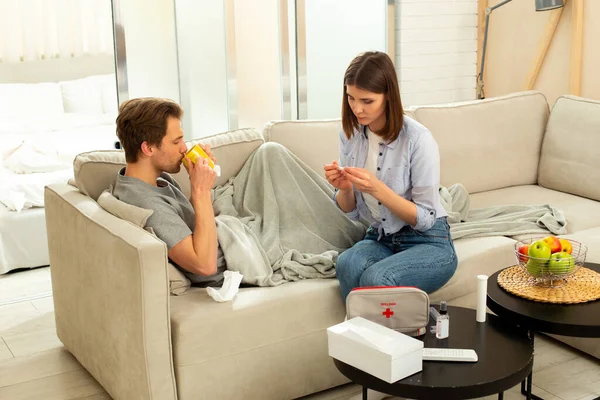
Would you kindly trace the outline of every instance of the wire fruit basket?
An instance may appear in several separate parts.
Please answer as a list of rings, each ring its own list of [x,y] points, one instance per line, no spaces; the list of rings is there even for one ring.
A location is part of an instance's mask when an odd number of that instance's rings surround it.
[[[567,284],[569,278],[579,270],[585,262],[587,251],[587,246],[580,242],[570,239],[564,239],[551,236],[544,237],[534,237],[515,242],[514,251],[518,264],[531,278],[533,284],[545,287],[561,287]]]

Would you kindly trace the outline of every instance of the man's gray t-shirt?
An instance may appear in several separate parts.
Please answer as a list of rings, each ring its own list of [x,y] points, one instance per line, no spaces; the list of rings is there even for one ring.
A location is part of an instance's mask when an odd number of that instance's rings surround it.
[[[113,193],[115,197],[124,202],[141,208],[154,210],[153,214],[147,220],[146,227],[151,227],[158,238],[165,242],[169,250],[182,240],[193,233],[195,226],[195,213],[192,205],[182,192],[180,187],[174,179],[167,173],[162,173],[157,180],[157,187],[133,177],[125,176],[125,167],[119,171]],[[195,284],[205,286],[222,286],[223,273],[226,269],[225,261],[220,246],[218,247],[217,274],[210,276],[200,276],[187,271],[171,261],[175,265]]]

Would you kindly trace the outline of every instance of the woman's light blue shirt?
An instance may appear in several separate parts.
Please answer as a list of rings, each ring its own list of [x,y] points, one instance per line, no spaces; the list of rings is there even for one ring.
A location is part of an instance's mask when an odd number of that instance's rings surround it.
[[[409,117],[404,116],[404,123],[401,131],[397,139],[387,144],[380,143],[379,148],[376,177],[402,197],[416,204],[417,210],[417,222],[413,229],[423,232],[431,228],[437,218],[448,216],[441,204],[439,195],[440,177],[440,169],[439,150],[437,144],[430,131],[425,127]],[[369,222],[373,227],[377,228],[380,236],[397,232],[408,223],[395,215],[386,207],[380,203],[381,224],[374,220],[365,202],[361,192],[354,190],[356,201],[356,208],[345,215],[354,220],[363,219]],[[362,127],[348,140],[342,130],[340,134],[340,166],[346,166],[364,168],[368,151],[368,140],[365,129]]]

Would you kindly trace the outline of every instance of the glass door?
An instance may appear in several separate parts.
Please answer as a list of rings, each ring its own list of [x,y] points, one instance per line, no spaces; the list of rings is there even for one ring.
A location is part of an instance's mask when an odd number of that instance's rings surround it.
[[[339,118],[341,114],[341,105],[343,90],[343,75],[350,61],[360,53],[373,50],[386,52],[388,48],[388,0],[297,0],[297,31],[298,115],[300,119],[318,119]],[[392,40],[391,47],[395,45]]]

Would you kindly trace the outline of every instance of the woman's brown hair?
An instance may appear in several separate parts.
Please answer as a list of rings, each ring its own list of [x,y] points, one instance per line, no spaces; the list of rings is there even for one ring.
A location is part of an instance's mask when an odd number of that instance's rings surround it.
[[[401,101],[396,73],[393,63],[387,54],[382,52],[365,52],[353,59],[346,71],[344,77],[342,112],[342,126],[347,138],[350,139],[355,130],[359,129],[359,123],[348,102],[347,86],[351,85],[363,90],[379,94],[384,94],[386,98],[386,105],[385,110],[386,122],[384,127],[376,133],[382,137],[388,143],[397,139],[404,122],[404,113]]]
[[[117,135],[125,152],[126,161],[130,163],[136,162],[143,142],[160,147],[162,140],[166,134],[168,117],[173,117],[180,120],[184,112],[179,105],[172,100],[157,98],[136,98],[125,102],[119,107],[119,114],[116,121],[117,129]]]

